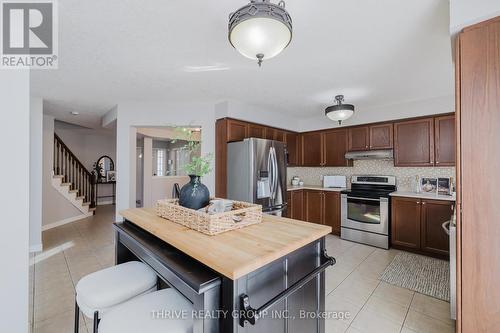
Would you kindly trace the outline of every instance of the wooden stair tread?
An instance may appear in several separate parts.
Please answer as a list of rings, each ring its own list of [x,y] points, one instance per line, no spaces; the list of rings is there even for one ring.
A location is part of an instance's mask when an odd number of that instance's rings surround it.
[[[85,196],[79,196],[74,199],[78,200],[82,200],[85,199]],[[77,191],[79,190],[74,190]]]
[[[64,175],[53,175],[53,178],[64,178]]]
[[[69,190],[69,193],[75,193],[79,191],[75,189],[73,190]]]
[[[88,212],[92,212],[96,210],[96,208],[94,207],[92,208],[87,209],[90,211]]]
[[[70,186],[73,184],[71,183],[67,182],[69,183],[61,183],[61,186]]]
[[[90,202],[84,202],[83,201],[82,206],[89,206],[90,204]]]

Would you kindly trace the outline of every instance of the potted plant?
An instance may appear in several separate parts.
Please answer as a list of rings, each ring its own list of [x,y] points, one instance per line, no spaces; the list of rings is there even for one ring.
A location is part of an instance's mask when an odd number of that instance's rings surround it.
[[[190,178],[190,181],[181,188],[179,199],[179,203],[181,206],[197,210],[208,205],[210,200],[210,194],[208,188],[201,182],[201,178],[212,171],[212,166],[213,154],[209,153],[202,156],[200,152],[201,150],[201,140],[195,138],[195,132],[187,128],[176,128],[177,136],[172,142],[173,143],[183,139],[186,143],[181,149],[189,152],[191,156],[191,161],[183,166],[184,170]]]

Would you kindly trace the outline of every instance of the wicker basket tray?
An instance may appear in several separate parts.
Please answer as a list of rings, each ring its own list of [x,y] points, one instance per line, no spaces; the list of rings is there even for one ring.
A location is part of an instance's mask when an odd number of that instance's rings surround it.
[[[233,209],[227,212],[214,214],[209,214],[180,206],[177,199],[166,199],[160,200],[156,203],[156,209],[157,215],[171,221],[185,226],[189,228],[208,235],[216,235],[228,231],[242,228],[254,224],[262,222],[262,206],[245,202],[233,201]]]

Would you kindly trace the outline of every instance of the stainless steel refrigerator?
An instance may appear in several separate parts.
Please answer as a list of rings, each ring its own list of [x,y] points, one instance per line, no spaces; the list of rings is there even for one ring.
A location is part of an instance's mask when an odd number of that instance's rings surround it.
[[[228,143],[227,178],[227,195],[228,199],[255,203],[262,205],[264,213],[280,216],[285,216],[287,207],[287,195],[286,191],[287,177],[287,153],[285,144],[281,142],[277,141],[254,138],[250,138],[239,142]]]

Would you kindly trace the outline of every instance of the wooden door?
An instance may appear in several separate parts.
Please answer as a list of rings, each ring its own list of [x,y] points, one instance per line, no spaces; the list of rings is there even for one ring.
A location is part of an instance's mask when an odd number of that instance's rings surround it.
[[[456,153],[455,122],[455,116],[451,115],[449,116],[435,117],[435,166],[454,166],[455,164]]]
[[[500,248],[500,225],[499,221],[500,211],[500,197],[498,177],[500,162],[500,43],[500,17],[465,29],[459,38],[460,51],[460,70],[457,77],[460,81],[459,97],[460,103],[460,142],[460,179],[461,217],[458,231],[460,243],[457,253],[461,253],[461,294],[459,298],[458,319],[457,324],[463,332],[498,332],[500,320],[500,262],[499,258]]]
[[[323,224],[323,192],[314,190],[303,190],[304,196],[305,220],[308,222],[320,224]]]
[[[264,126],[253,124],[249,124],[248,127],[248,137],[253,138],[262,138],[262,139],[266,137],[265,134],[266,129]]]
[[[324,224],[332,227],[332,233],[340,236],[341,226],[341,216],[340,212],[341,202],[341,197],[340,192],[332,191],[324,191]]]
[[[424,251],[445,256],[449,255],[449,236],[443,229],[442,224],[450,220],[453,212],[453,202],[433,200],[422,200],[421,231],[421,249]]]
[[[291,166],[295,166],[299,165],[299,133],[287,132],[285,134],[285,142],[287,146],[288,156],[288,165]]]
[[[421,204],[420,199],[413,198],[393,197],[391,199],[392,208],[391,227],[391,242],[393,246],[397,246],[401,248],[420,249],[420,238]]]
[[[326,131],[324,134],[324,157],[323,166],[350,166],[352,162],[344,158],[347,151],[347,132],[349,132],[345,129],[340,129],[336,130]]]
[[[323,166],[323,147],[322,132],[310,132],[301,134],[302,163],[301,164],[305,166]]]
[[[236,120],[231,119],[227,119],[227,142],[240,141],[241,141],[248,137],[248,124],[244,122]]]
[[[374,150],[379,149],[389,149],[393,148],[393,124],[391,123],[388,124],[373,125],[369,127],[370,145],[369,143],[370,149]]]
[[[291,217],[293,219],[300,220],[304,220],[303,212],[304,198],[304,194],[302,190],[294,190],[288,192],[292,194],[291,195],[290,202],[292,206]]]
[[[426,118],[424,119],[412,120],[408,121],[398,122],[394,124],[394,166],[434,166],[434,118]]]
[[[353,127],[348,130],[348,151],[363,151],[369,149],[369,126],[363,126],[361,127]]]

